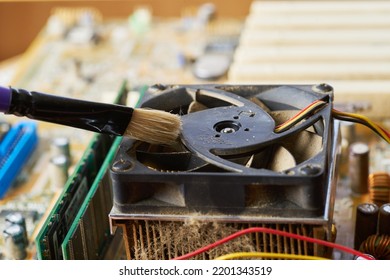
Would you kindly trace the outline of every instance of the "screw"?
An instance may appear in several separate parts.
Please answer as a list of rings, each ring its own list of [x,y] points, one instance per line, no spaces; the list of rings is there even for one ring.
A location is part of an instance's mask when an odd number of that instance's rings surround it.
[[[322,84],[315,85],[313,88],[313,90],[319,93],[329,93],[333,92],[333,87],[325,83],[320,83]]]
[[[300,173],[303,175],[314,175],[318,174],[321,170],[321,168],[317,166],[310,165],[306,165],[304,166],[300,169]]]
[[[125,160],[121,159],[113,163],[112,167],[113,171],[119,172],[123,172],[128,170],[132,168],[133,166],[132,162],[128,160]]]

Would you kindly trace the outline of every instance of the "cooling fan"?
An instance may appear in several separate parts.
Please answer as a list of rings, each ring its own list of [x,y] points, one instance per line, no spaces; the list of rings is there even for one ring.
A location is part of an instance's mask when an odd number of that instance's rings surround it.
[[[238,85],[175,85],[167,86],[157,85],[149,89],[141,106],[170,112],[182,115],[183,129],[179,141],[173,146],[153,145],[129,139],[123,139],[112,165],[111,174],[114,196],[114,206],[110,215],[110,219],[147,219],[182,220],[194,215],[205,220],[242,221],[279,221],[330,222],[334,191],[334,173],[336,162],[338,131],[331,118],[332,90],[330,86],[321,84],[314,86]],[[320,99],[326,101],[326,105],[289,129],[276,133],[274,127],[289,119],[310,103]]]

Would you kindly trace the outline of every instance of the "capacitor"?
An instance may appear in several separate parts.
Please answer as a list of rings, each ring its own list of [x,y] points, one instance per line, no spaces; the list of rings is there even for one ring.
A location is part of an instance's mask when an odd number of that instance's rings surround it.
[[[51,187],[55,190],[62,189],[65,185],[67,181],[68,177],[68,163],[67,159],[65,155],[58,155],[53,157],[52,157],[50,161],[50,167],[51,169],[50,176]]]
[[[24,234],[24,241],[27,247],[28,245],[28,240],[27,233],[26,222],[24,217],[21,213],[17,212],[13,212],[9,214],[8,214],[5,219],[6,223],[6,227],[10,227],[10,226],[15,224],[18,225],[23,228]]]
[[[214,4],[212,3],[207,3],[203,4],[199,7],[197,15],[198,20],[202,23],[205,24],[209,23],[211,20],[215,18],[216,14],[216,8]]]
[[[370,203],[363,203],[357,206],[355,226],[354,247],[358,251],[361,243],[367,239],[371,235],[375,235],[377,232],[378,216],[379,208],[376,204]]]
[[[382,205],[379,210],[378,227],[378,234],[382,235],[386,235],[390,236],[390,203],[388,203]]]
[[[3,231],[4,243],[4,255],[6,259],[19,260],[25,259],[27,255],[25,239],[25,231],[23,227],[17,224],[11,224]]]
[[[363,258],[362,256],[356,256],[355,255],[354,260],[367,260],[367,258]],[[365,254],[365,256],[372,260],[375,260],[375,257],[370,254]]]
[[[353,139],[356,139],[356,126],[354,122],[341,121],[340,124],[340,129],[342,138],[346,140],[348,144],[351,144],[353,141]]]
[[[70,142],[68,138],[64,137],[58,137],[54,138],[51,144],[51,156],[54,157],[59,155],[63,155],[66,157],[68,165],[69,166],[71,162]]]
[[[349,151],[349,171],[350,185],[352,192],[360,194],[364,194],[368,192],[368,186],[369,164],[369,148],[367,144],[359,142],[351,144]]]

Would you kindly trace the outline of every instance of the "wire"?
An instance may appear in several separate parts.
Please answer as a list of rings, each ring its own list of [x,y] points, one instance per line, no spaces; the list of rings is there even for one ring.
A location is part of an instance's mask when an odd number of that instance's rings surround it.
[[[300,121],[308,116],[312,113],[321,108],[327,104],[325,101],[321,100],[316,100],[300,111],[295,115],[294,116],[283,123],[276,126],[274,130],[275,133],[279,133],[284,131],[290,128]]]
[[[332,113],[334,118],[342,120],[346,120],[363,124],[370,128],[380,136],[387,142],[390,143],[390,133],[384,129],[384,128],[372,121],[368,118],[365,116],[359,114],[342,112],[335,109],[332,109]]]
[[[330,259],[314,256],[299,255],[293,254],[278,253],[256,252],[235,252],[237,253],[232,253],[221,256],[216,258],[215,260],[228,260],[232,259],[249,258],[268,258],[285,259],[306,260],[328,260]]]
[[[273,234],[290,238],[292,238],[308,242],[317,244],[336,249],[361,257],[368,260],[372,258],[358,251],[348,247],[335,243],[330,242],[315,238],[308,237],[279,230],[261,227],[254,227],[252,228],[245,229],[237,232],[215,242],[199,249],[181,256],[174,258],[175,260],[179,260],[188,259],[195,256],[205,252],[211,249],[221,245],[234,239],[242,235],[259,232],[264,233]]]
[[[366,116],[354,113],[348,113],[339,111],[335,109],[332,109],[332,116],[337,119],[345,121],[353,122],[362,124],[368,127],[376,133],[387,142],[390,143],[390,132],[386,131],[383,127],[377,124],[368,118]],[[320,99],[313,102],[304,108],[291,118],[281,124],[277,125],[274,130],[275,133],[279,133],[287,130],[305,118],[306,118],[311,114],[317,111],[325,106],[328,103]]]

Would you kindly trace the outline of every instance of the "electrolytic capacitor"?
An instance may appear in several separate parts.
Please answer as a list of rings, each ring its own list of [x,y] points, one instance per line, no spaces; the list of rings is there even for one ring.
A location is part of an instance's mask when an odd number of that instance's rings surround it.
[[[57,137],[53,139],[51,146],[51,156],[54,157],[60,155],[64,155],[66,158],[69,166],[71,161],[70,142],[68,138],[64,137]]]
[[[366,260],[368,259],[361,257],[363,256],[356,256],[355,255],[354,260]],[[372,260],[375,260],[375,257],[369,254],[365,254],[366,256]]]
[[[383,235],[389,235],[390,237],[390,203],[388,203],[382,205],[379,210],[378,229],[378,234]]]
[[[51,177],[50,180],[52,188],[56,190],[61,189],[64,187],[67,181],[68,177],[68,163],[67,159],[65,155],[58,155],[50,159],[51,169],[51,174],[50,172]]]
[[[376,204],[370,203],[364,203],[357,206],[355,226],[354,248],[358,251],[362,242],[366,240],[370,235],[375,235],[377,232],[378,216],[379,208]]]
[[[15,224],[18,225],[23,228],[24,234],[24,241],[27,247],[29,242],[28,241],[27,232],[26,223],[25,219],[21,213],[17,212],[13,212],[13,213],[8,214],[5,219],[6,223],[6,227],[10,227],[10,226]]]
[[[342,138],[346,140],[348,144],[351,144],[353,140],[354,139],[356,138],[356,134],[355,130],[356,124],[352,122],[342,121],[340,122],[340,126],[341,134]]]
[[[368,186],[369,164],[369,148],[367,144],[358,142],[354,143],[350,146],[349,153],[349,173],[350,183],[351,189],[354,193],[363,194],[368,192]]]
[[[25,259],[27,255],[25,239],[25,231],[22,226],[16,224],[12,224],[6,228],[3,232],[4,242],[4,255],[6,259],[16,260],[20,260]]]

